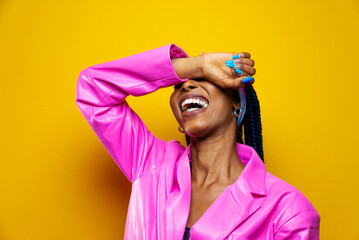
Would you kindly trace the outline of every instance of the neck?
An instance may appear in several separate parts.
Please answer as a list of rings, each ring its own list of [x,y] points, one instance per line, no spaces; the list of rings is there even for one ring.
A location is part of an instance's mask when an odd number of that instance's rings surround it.
[[[227,186],[235,182],[243,170],[245,166],[239,159],[235,134],[235,129],[227,129],[229,130],[222,133],[210,136],[204,139],[197,140],[191,138],[191,151],[192,165],[191,172],[192,184],[198,187],[205,187],[214,184],[223,184]]]

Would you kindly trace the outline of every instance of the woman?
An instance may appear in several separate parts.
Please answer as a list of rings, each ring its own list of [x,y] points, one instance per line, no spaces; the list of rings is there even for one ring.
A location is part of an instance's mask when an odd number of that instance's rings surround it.
[[[250,75],[255,74],[254,63],[247,53],[236,54],[230,53],[207,53],[191,58],[181,49],[173,44],[162,47],[113,61],[92,66],[81,71],[77,84],[77,105],[109,153],[132,184],[132,189],[125,230],[125,239],[202,239],[318,239],[320,217],[310,202],[295,188],[267,172],[262,160],[253,147],[236,142],[237,116],[240,118],[244,110],[236,98],[233,89],[251,88],[254,80]],[[125,99],[128,95],[141,96],[169,86],[176,86],[169,102],[180,127],[190,138],[190,144],[186,149],[175,140],[166,142],[153,136],[138,116],[128,105]]]

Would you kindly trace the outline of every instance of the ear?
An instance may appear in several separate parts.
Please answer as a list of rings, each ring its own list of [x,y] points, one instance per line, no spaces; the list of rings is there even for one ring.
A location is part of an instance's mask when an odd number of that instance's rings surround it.
[[[240,103],[233,100],[232,105],[234,109],[240,109]]]
[[[238,94],[238,90],[232,89],[231,90],[231,103],[234,111],[234,109],[240,109],[240,96]]]

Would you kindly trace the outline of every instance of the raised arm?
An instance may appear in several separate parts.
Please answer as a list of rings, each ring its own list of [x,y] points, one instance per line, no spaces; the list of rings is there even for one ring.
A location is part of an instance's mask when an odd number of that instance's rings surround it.
[[[178,84],[187,80],[184,76],[189,73],[184,72],[182,79],[177,75],[171,60],[175,58],[188,58],[188,55],[180,48],[174,44],[170,44],[162,47],[116,60],[92,66],[81,71],[77,83],[76,103],[82,113],[104,146],[129,180],[132,182],[142,175],[150,171],[158,166],[162,163],[164,151],[167,143],[153,136],[139,117],[128,105],[125,99],[128,95],[141,96],[152,92],[160,88],[166,87]]]

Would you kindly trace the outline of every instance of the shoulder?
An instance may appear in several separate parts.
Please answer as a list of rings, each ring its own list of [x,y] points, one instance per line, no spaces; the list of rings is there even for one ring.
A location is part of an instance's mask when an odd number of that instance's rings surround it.
[[[181,144],[180,142],[174,139],[172,139],[168,141],[167,144],[167,148],[168,148],[174,151],[183,152],[187,149],[182,145]]]
[[[172,159],[176,161],[181,157],[184,152],[186,152],[186,148],[180,144],[180,142],[176,140],[172,139],[168,141],[166,145],[165,157],[168,161],[168,159]]]
[[[271,173],[270,174],[267,170],[266,175],[266,182],[267,194],[270,198],[274,196],[277,198],[281,198],[279,204],[293,207],[287,210],[289,211],[292,210],[296,212],[301,211],[316,211],[314,207],[304,194],[302,192],[292,185],[279,178]]]
[[[274,208],[276,227],[277,231],[284,228],[284,226],[295,225],[299,226],[299,225],[303,226],[307,225],[308,227],[313,226],[319,227],[320,217],[318,213],[315,208],[305,195],[295,187],[281,179],[266,171],[266,179],[267,197],[268,201],[274,203]]]

